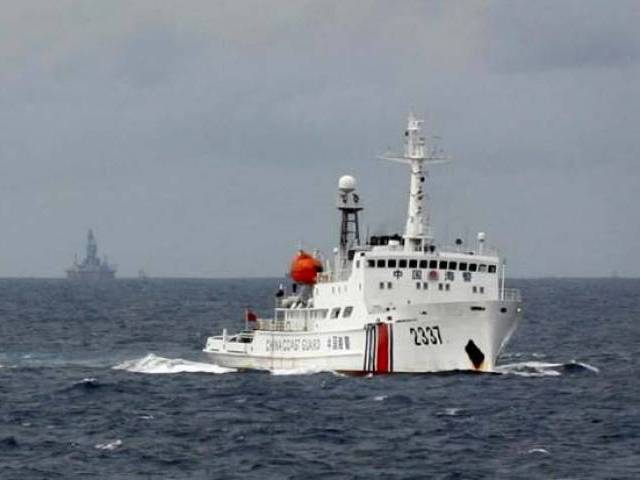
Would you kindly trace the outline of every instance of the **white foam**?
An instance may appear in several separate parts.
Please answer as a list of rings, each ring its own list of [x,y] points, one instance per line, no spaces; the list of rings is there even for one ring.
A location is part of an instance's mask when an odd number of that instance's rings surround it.
[[[281,369],[274,369],[268,371],[273,375],[277,376],[298,375],[312,375],[320,373],[334,373],[338,375],[337,372],[330,370],[321,368],[313,367],[307,368]]]
[[[456,416],[461,409],[459,408],[446,408],[443,413],[443,415],[448,416]]]
[[[560,367],[564,364],[558,363],[554,363],[535,361],[530,361],[526,362],[521,362],[510,364],[496,366],[494,372],[502,374],[510,374],[527,377],[561,376],[561,373],[555,369]]]
[[[538,453],[547,455],[551,454],[546,449],[542,448],[533,448],[529,450],[528,451],[529,454]]]
[[[502,374],[511,374],[519,376],[529,377],[562,376],[562,370],[572,366],[577,366],[593,373],[599,373],[599,368],[585,363],[573,361],[568,363],[556,363],[536,361],[529,361],[525,362],[521,362],[496,366],[494,372]]]
[[[385,395],[379,395],[381,396],[376,396],[372,399],[375,401],[383,401],[388,397]]]
[[[96,449],[105,450],[110,450],[110,451],[114,450],[123,444],[122,440],[118,439],[115,439],[117,440],[111,442],[99,444],[96,444],[95,447]]]
[[[222,374],[236,371],[235,369],[223,367],[213,364],[190,361],[178,358],[174,359],[161,357],[151,353],[142,358],[125,361],[113,367],[115,369],[138,373],[157,374],[192,373],[205,373]]]

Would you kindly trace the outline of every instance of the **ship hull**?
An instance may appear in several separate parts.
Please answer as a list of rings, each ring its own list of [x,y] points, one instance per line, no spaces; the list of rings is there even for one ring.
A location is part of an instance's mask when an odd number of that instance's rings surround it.
[[[250,340],[232,336],[210,337],[204,351],[213,363],[230,368],[265,370],[295,369],[327,370],[360,374],[418,373],[452,371],[493,371],[497,357],[516,328],[521,316],[521,308],[518,302],[488,301],[486,302],[430,305],[429,311],[388,321],[371,318],[363,319],[359,327],[328,331],[291,332],[258,330],[253,332]]]

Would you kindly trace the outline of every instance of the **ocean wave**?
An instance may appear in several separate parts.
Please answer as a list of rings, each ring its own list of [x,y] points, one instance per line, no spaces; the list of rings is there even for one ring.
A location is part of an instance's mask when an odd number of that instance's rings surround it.
[[[580,373],[587,372],[599,374],[599,369],[586,363],[573,361],[565,363],[556,363],[536,361],[526,361],[496,366],[494,373],[530,377],[538,377],[559,376],[568,373]]]
[[[550,454],[549,451],[543,448],[538,448],[532,448],[527,451],[528,454],[541,454],[548,455]]]
[[[8,436],[0,439],[0,447],[7,448],[14,448],[19,446],[18,442],[14,436]]]
[[[100,444],[96,444],[94,448],[101,450],[114,450],[122,445],[122,440],[118,439],[114,441]]]
[[[333,374],[337,376],[345,376],[345,375],[335,371],[328,369],[324,368],[312,367],[308,367],[304,368],[280,369],[275,369],[269,370],[269,374],[277,376],[300,375],[312,375],[322,373],[329,373]]]
[[[75,390],[82,391],[91,391],[95,390],[100,389],[106,386],[106,385],[99,382],[96,378],[92,377],[88,377],[76,382],[75,382],[70,386],[64,389],[64,391],[71,391]]]
[[[436,413],[436,416],[458,416],[460,411],[461,411],[461,408],[452,407],[450,408],[446,408]]]
[[[151,353],[141,358],[125,361],[113,367],[113,369],[137,373],[158,374],[193,373],[206,373],[221,374],[235,372],[235,369],[223,367],[215,364],[205,363],[186,360],[178,358],[174,359],[161,357]]]

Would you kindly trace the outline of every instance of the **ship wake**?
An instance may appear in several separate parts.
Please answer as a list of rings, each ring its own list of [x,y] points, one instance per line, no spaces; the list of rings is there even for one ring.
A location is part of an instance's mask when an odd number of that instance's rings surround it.
[[[232,368],[228,368],[213,364],[192,361],[179,358],[174,359],[170,358],[165,358],[151,353],[143,357],[125,361],[113,367],[113,369],[137,373],[156,374],[196,373],[204,373],[221,374],[235,372],[236,370]]]
[[[512,375],[527,377],[541,377],[560,376],[565,374],[580,373],[587,373],[598,374],[600,370],[596,367],[582,362],[573,361],[565,363],[556,363],[536,361],[526,361],[496,366],[494,372],[499,374]]]

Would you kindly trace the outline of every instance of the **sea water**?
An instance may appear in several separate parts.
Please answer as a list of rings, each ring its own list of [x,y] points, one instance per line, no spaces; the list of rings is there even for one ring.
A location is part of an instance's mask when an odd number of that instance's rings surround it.
[[[83,285],[60,280],[0,280],[0,479],[265,479],[373,479],[377,478],[526,479],[640,478],[640,279],[549,279],[512,281],[510,286],[523,290],[525,319],[501,356],[495,374],[461,373],[351,377],[329,372],[296,370],[267,373],[243,373],[208,363],[201,351],[208,335],[242,327],[245,306],[268,315],[278,280],[160,280],[150,279]]]

